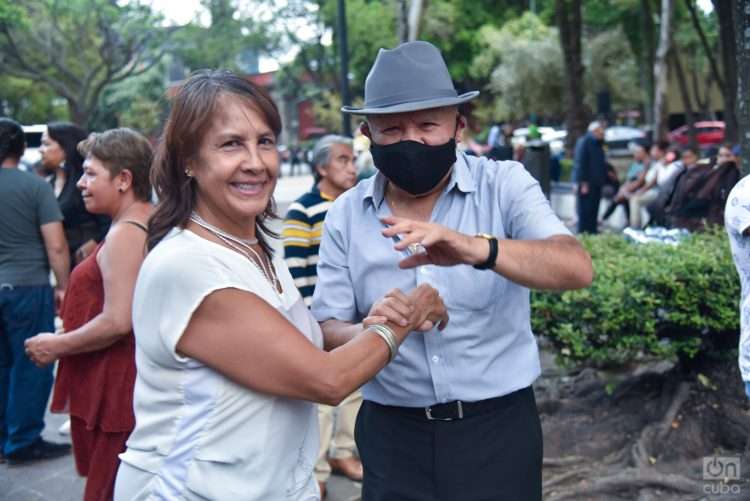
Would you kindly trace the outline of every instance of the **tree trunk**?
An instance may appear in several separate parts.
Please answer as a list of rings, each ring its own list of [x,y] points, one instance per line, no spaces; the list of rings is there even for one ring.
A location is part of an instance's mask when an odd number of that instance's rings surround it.
[[[653,124],[654,95],[654,75],[653,71],[654,65],[654,30],[653,12],[651,5],[651,0],[641,0],[641,26],[644,39],[642,48],[641,61],[641,69],[643,87],[646,94],[645,123]]]
[[[78,102],[71,99],[67,99],[67,104],[71,122],[87,130],[91,116],[91,110],[87,110],[86,107]]]
[[[676,45],[670,52],[668,56],[674,67],[677,81],[685,110],[688,128],[689,146],[697,149],[698,145],[695,127],[695,116],[689,91],[686,76],[684,72]]]
[[[581,0],[556,0],[555,4],[556,16],[559,31],[560,43],[564,57],[565,67],[565,94],[566,102],[565,121],[567,130],[566,149],[571,152],[577,139],[585,133],[587,119],[583,99],[583,85],[584,67],[582,63],[581,37],[582,31],[581,8]]]
[[[738,134],[741,147],[741,162],[743,175],[750,172],[750,135],[750,0],[734,0],[734,12],[737,56],[736,61],[737,76]]]
[[[408,40],[413,41],[417,40],[419,33],[424,10],[424,0],[412,0],[408,12]]]
[[[660,37],[654,67],[655,93],[654,98],[654,110],[653,141],[665,140],[667,136],[667,121],[666,98],[668,87],[668,58],[671,42],[672,21],[673,7],[673,0],[662,0],[661,5],[660,28]]]
[[[735,20],[734,9],[742,7],[746,2],[739,0],[712,0],[717,17],[720,42],[720,54],[723,72],[723,77],[721,89],[724,104],[725,140],[734,143],[739,141],[737,108],[738,88],[738,41],[735,37]]]
[[[409,27],[408,4],[407,0],[398,0],[395,5],[397,10],[396,14],[397,28],[397,33],[400,44],[409,41]]]

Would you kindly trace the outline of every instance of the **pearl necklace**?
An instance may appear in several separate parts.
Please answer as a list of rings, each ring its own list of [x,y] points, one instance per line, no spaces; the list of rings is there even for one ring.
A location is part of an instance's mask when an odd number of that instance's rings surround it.
[[[195,211],[190,215],[190,220],[215,236],[228,246],[246,257],[273,287],[275,291],[279,291],[279,283],[273,269],[272,264],[267,256],[265,261],[261,256],[252,246],[258,243],[257,238],[253,239],[242,239],[230,234],[207,222],[199,215]]]

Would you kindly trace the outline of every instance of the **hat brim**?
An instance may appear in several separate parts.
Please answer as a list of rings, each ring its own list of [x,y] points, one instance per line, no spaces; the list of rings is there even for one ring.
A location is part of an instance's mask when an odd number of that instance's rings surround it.
[[[469,101],[479,95],[479,91],[471,91],[455,97],[444,97],[426,100],[415,101],[395,104],[389,106],[356,108],[349,106],[344,106],[340,109],[343,113],[359,115],[379,115],[409,112],[442,107],[458,105]]]

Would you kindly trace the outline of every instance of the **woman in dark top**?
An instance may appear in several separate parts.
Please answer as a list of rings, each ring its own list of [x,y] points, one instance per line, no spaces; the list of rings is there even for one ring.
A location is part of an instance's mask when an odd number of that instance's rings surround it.
[[[76,185],[83,172],[83,158],[77,149],[77,144],[87,137],[86,131],[77,126],[69,123],[55,122],[47,125],[47,130],[43,135],[40,151],[45,169],[48,173],[64,218],[63,224],[66,238],[71,252],[71,266],[77,264],[90,254],[106,234],[111,221],[107,216],[90,214],[86,209],[81,194]]]

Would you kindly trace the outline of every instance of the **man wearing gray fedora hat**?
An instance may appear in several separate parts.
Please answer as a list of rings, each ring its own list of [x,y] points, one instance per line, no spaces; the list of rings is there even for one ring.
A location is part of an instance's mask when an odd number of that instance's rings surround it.
[[[467,156],[455,149],[466,123],[457,106],[478,96],[478,91],[457,94],[439,49],[428,43],[419,41],[380,51],[366,80],[363,108],[342,107],[344,112],[366,116],[360,130],[371,139],[371,151],[378,173],[336,199],[325,218],[312,311],[322,324],[327,350],[347,343],[363,324],[387,339],[391,328],[401,322],[411,306],[404,293],[426,282],[439,290],[451,317],[442,330],[428,321],[419,328],[424,334],[411,336],[399,347],[394,343],[391,362],[363,388],[364,401],[357,419],[356,440],[364,466],[363,501],[424,500],[541,501],[542,436],[531,384],[540,373],[539,353],[530,326],[529,288],[561,290],[588,287],[593,275],[590,257],[552,211],[539,186],[520,163]]]

